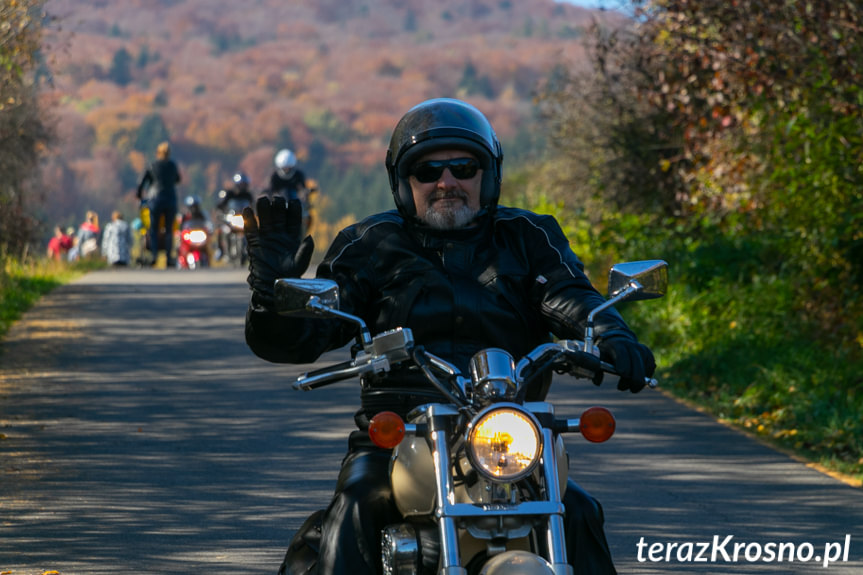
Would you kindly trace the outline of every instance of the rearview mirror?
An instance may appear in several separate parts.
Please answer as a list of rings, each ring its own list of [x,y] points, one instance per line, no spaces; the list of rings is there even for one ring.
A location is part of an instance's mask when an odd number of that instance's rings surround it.
[[[321,312],[310,307],[309,303],[315,298],[318,305],[337,311],[339,307],[339,287],[335,281],[324,279],[308,279],[282,278],[276,280],[274,288],[275,311],[281,315],[285,315],[297,317],[319,317]]]
[[[637,282],[641,287],[624,298],[628,301],[637,301],[663,297],[667,291],[668,277],[668,264],[662,260],[649,260],[623,263],[614,265],[609,272],[608,293],[611,299],[631,286],[633,281]]]

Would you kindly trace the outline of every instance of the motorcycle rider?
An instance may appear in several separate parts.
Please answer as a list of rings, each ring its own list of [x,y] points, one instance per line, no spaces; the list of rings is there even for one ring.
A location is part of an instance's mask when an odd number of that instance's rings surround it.
[[[181,221],[181,227],[188,223],[190,227],[198,227],[206,230],[211,234],[213,227],[212,222],[202,208],[200,197],[193,195],[189,195],[184,200],[184,206]]]
[[[394,129],[385,161],[397,210],[374,215],[339,232],[317,270],[317,276],[334,280],[340,285],[340,310],[362,317],[373,334],[399,326],[411,328],[418,345],[466,370],[469,358],[482,348],[501,347],[517,358],[554,336],[582,340],[587,313],[605,301],[583,273],[583,267],[554,218],[499,205],[503,151],[490,123],[477,108],[456,99],[434,99],[419,104],[405,114]],[[416,368],[396,367],[385,375],[364,378],[356,422],[359,430],[351,434],[332,502],[323,516],[317,573],[380,573],[380,529],[401,520],[393,502],[388,479],[389,451],[372,446],[365,431],[373,414],[387,409],[405,416],[412,407],[442,399]],[[353,337],[352,327],[336,320],[288,318],[272,313],[274,280],[279,277],[298,277],[306,271],[313,248],[311,237],[299,240],[299,203],[261,198],[257,204],[257,221],[251,209],[243,212],[250,251],[251,302],[246,317],[246,342],[258,356],[273,362],[310,363],[325,351],[345,345]],[[569,479],[564,496],[568,559],[578,573],[616,573],[603,530],[603,512],[598,502]],[[596,316],[595,334],[603,357],[620,370],[619,388],[639,392],[655,368],[654,356],[636,337],[616,311],[610,309]],[[295,536],[281,569],[290,574],[304,537],[303,528]]]
[[[178,249],[178,268],[183,269],[188,268],[209,267],[210,253],[209,240],[212,236],[213,230],[213,225],[209,217],[202,207],[200,198],[195,195],[189,195],[184,199],[180,224],[180,235]],[[203,243],[194,233],[187,235],[187,232],[202,231],[206,234],[203,238]]]
[[[237,171],[232,177],[233,185],[226,189],[221,189],[218,194],[218,200],[216,206],[216,211],[220,214],[224,214],[232,203],[238,204],[244,207],[253,205],[254,201],[254,197],[250,188],[250,179],[243,171]],[[225,234],[230,232],[223,231],[223,225],[219,225],[217,229],[217,246],[216,259],[219,260],[227,251],[226,239]]]
[[[297,162],[297,158],[294,152],[289,149],[282,149],[277,152],[274,158],[275,169],[271,175],[267,193],[270,198],[279,195],[283,196],[286,200],[297,199],[303,200],[303,194],[307,189],[306,177],[303,171],[296,167]]]
[[[317,191],[317,185],[306,177],[303,171],[296,167],[298,157],[289,149],[281,149],[274,157],[275,171],[271,174],[269,186],[265,193],[271,200],[276,196],[283,196],[287,202],[293,199],[299,200],[303,209],[303,230],[306,234],[311,227],[310,198],[311,194]]]

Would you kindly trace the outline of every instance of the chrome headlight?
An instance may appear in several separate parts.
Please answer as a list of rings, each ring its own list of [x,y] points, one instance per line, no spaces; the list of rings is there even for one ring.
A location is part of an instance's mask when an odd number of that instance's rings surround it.
[[[495,404],[479,414],[470,425],[466,440],[466,450],[470,461],[476,470],[489,479],[500,482],[510,482],[515,481],[531,473],[541,457],[541,437],[540,428],[534,417],[515,405]]]
[[[473,356],[469,363],[473,391],[475,399],[482,405],[486,405],[503,400],[510,401],[515,398],[518,386],[515,380],[515,367],[513,358],[506,350],[491,348],[480,351]]]
[[[204,230],[196,229],[188,229],[183,231],[183,239],[188,243],[193,245],[198,246],[205,244],[207,240],[207,234]]]
[[[230,216],[230,225],[235,229],[240,230],[244,230],[244,222],[242,214],[235,214]]]

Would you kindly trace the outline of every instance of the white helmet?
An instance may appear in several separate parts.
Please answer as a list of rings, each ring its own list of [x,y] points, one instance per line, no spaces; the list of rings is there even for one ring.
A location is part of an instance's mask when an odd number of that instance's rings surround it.
[[[281,149],[276,155],[274,159],[275,166],[278,171],[284,173],[289,173],[295,166],[297,162],[296,156],[290,149]]]

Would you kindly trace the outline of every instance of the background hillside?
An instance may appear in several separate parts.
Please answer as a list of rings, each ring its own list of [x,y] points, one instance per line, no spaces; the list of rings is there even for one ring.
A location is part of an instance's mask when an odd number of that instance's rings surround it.
[[[272,156],[281,146],[295,149],[307,174],[319,180],[323,193],[321,208],[329,220],[349,214],[358,217],[390,205],[382,166],[388,135],[403,111],[429,97],[454,96],[469,100],[488,114],[504,143],[510,167],[537,145],[532,98],[537,87],[559,68],[574,68],[586,61],[580,38],[594,18],[617,20],[621,17],[547,0],[365,0],[353,3],[342,0],[123,0],[49,0],[45,6],[60,24],[48,34],[51,93],[59,139],[45,169],[46,192],[51,195],[43,216],[45,223],[77,224],[86,208],[105,214],[115,207],[134,212],[133,191],[137,180],[159,141],[169,137],[186,179],[181,192],[210,197],[238,167],[249,174],[255,188],[261,188],[272,170]]]

